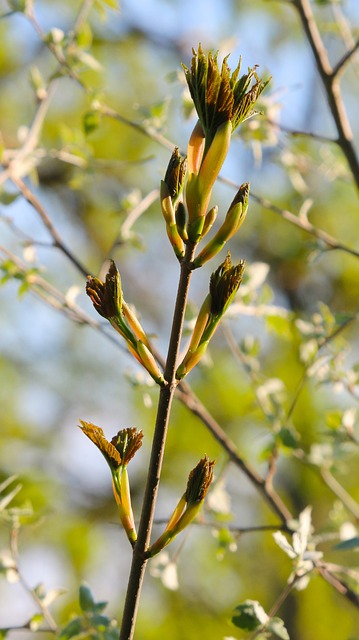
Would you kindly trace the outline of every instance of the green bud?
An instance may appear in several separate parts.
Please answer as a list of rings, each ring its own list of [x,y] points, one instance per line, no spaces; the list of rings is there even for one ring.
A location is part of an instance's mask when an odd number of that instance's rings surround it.
[[[187,215],[185,205],[180,201],[177,205],[175,216],[177,229],[180,236],[183,242],[187,242],[188,238],[187,227]]]
[[[225,244],[239,229],[245,219],[248,207],[249,183],[244,183],[240,188],[232,202],[223,223],[215,235],[198,255],[194,261],[194,269],[199,267],[219,253]]]
[[[206,455],[189,474],[186,492],[181,498],[168,523],[164,532],[150,548],[147,553],[148,557],[152,557],[161,551],[164,547],[170,543],[173,538],[190,524],[200,511],[213,478],[213,467],[216,461],[210,461]]]

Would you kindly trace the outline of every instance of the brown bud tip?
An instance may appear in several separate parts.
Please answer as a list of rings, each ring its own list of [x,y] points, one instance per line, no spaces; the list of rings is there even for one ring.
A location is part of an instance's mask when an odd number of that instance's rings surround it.
[[[90,298],[96,310],[99,314],[107,319],[121,315],[122,299],[121,279],[115,263],[112,260],[104,282],[97,278],[90,276],[88,276],[86,287],[86,293]]]
[[[213,469],[215,462],[214,460],[210,461],[207,455],[201,459],[195,468],[190,472],[187,485],[185,496],[187,504],[191,504],[202,501],[206,495],[213,478]]]
[[[246,209],[248,205],[248,200],[250,188],[250,184],[249,183],[245,183],[240,186],[240,187],[233,200],[229,208],[230,209],[238,204],[242,204],[244,209]]]
[[[179,195],[183,187],[187,169],[187,159],[180,156],[178,147],[175,147],[169,162],[165,176],[164,182],[165,182],[169,190],[170,195],[172,199],[176,199]]]
[[[99,449],[105,458],[112,470],[116,470],[121,465],[122,461],[121,455],[114,445],[107,440],[102,429],[94,424],[80,420],[80,427],[83,432]]]
[[[142,430],[138,430],[134,427],[121,430],[112,438],[111,443],[117,450],[122,460],[122,464],[127,465],[134,456],[137,451],[142,445],[143,434]]]
[[[238,265],[232,265],[230,254],[229,251],[225,260],[211,276],[210,281],[211,307],[211,311],[214,315],[223,314],[235,295],[241,283],[244,270],[244,260],[241,260]]]

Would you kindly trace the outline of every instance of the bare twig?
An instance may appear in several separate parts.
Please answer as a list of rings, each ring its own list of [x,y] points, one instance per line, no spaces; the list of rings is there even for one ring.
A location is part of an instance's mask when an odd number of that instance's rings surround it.
[[[331,572],[328,568],[327,564],[323,562],[317,562],[316,567],[322,577],[329,584],[341,595],[342,595],[358,608],[359,608],[359,595],[351,589],[340,579]]]
[[[340,71],[349,60],[355,51],[352,51],[348,59],[341,60],[337,69],[332,67],[329,60],[328,54],[323,42],[312,11],[311,5],[309,0],[293,0],[292,4],[296,7],[302,23],[303,29],[313,53],[318,71],[323,83],[325,90],[329,107],[336,125],[338,136],[338,143],[347,160],[357,187],[359,190],[359,161],[354,146],[351,128],[345,108],[339,84],[340,76]]]
[[[304,231],[315,237],[326,245],[330,249],[344,251],[358,258],[359,256],[359,251],[345,245],[325,231],[316,227],[305,217],[301,217],[286,209],[284,209],[274,204],[267,199],[257,195],[251,191],[250,197],[263,207],[274,212],[279,215],[285,220]],[[220,180],[225,184],[232,187],[237,191],[239,187],[236,183],[229,179],[220,176]]]
[[[332,341],[339,335],[351,324],[358,319],[358,314],[354,314],[348,318],[340,325],[329,335],[325,337],[318,341],[318,353],[326,347]],[[309,362],[311,363],[307,364],[301,377],[298,383],[295,391],[294,396],[288,411],[287,416],[288,421],[293,413],[299,399],[300,395],[303,390],[308,378],[308,373],[314,362]]]
[[[61,250],[77,269],[86,277],[89,273],[86,269],[64,243],[45,210],[37,198],[20,177],[10,174],[11,179],[21,192],[24,197],[32,206],[36,210],[49,233],[53,239],[53,246]]]
[[[336,479],[332,474],[327,468],[322,467],[320,470],[321,477],[324,482],[330,489],[339,499],[350,513],[352,514],[357,521],[359,521],[359,505],[352,497]]]
[[[10,550],[16,566],[16,570],[18,578],[22,586],[27,593],[32,597],[43,616],[45,620],[52,632],[57,632],[57,625],[44,601],[37,595],[36,591],[29,586],[27,582],[19,568],[19,564],[18,559],[19,556],[18,551],[18,527],[13,527],[11,531],[10,540]]]
[[[359,48],[359,39],[352,48],[345,53],[333,69],[332,74],[333,78],[344,72],[346,67]]]

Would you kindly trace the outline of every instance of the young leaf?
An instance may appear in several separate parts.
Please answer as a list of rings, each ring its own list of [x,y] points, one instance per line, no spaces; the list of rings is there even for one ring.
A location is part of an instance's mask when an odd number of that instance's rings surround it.
[[[94,612],[96,608],[96,604],[90,589],[86,584],[81,584],[79,591],[79,601],[82,612]]]
[[[268,619],[268,616],[258,601],[250,600],[248,599],[236,607],[236,612],[232,617],[233,624],[238,627],[245,630],[252,631],[256,629],[260,626],[267,623]]]
[[[277,617],[273,617],[275,618],[270,619],[266,628],[272,634],[273,638],[278,638],[281,640],[290,640],[288,632],[284,624],[283,620]]]

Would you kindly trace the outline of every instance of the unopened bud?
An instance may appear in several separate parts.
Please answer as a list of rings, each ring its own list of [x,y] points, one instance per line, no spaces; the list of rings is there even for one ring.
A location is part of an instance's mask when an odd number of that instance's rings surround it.
[[[181,158],[178,147],[175,147],[169,162],[164,181],[167,185],[172,202],[176,202],[183,188],[187,170],[187,158]]]
[[[208,243],[198,255],[194,261],[194,269],[199,267],[219,253],[227,241],[235,235],[244,221],[247,211],[248,205],[249,183],[244,183],[240,188],[232,202],[223,223],[212,239]]]
[[[150,548],[148,552],[148,557],[152,557],[164,548],[179,533],[192,522],[200,510],[213,478],[213,467],[216,461],[210,461],[206,455],[190,473],[189,476],[186,491],[180,500],[170,519],[164,532],[154,544]]]
[[[211,311],[214,316],[221,316],[223,315],[235,296],[242,281],[245,261],[241,260],[237,265],[232,265],[230,254],[229,251],[225,260],[211,276],[210,281]]]
[[[86,292],[90,298],[97,312],[106,319],[109,319],[121,315],[122,309],[122,298],[123,300],[120,275],[114,262],[112,260],[104,283],[98,278],[90,276],[87,277]]]

